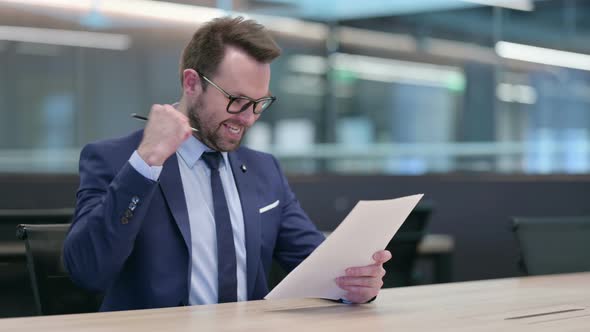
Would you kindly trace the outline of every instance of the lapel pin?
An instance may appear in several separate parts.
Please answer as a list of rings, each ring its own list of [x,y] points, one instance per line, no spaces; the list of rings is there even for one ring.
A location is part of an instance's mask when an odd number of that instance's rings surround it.
[[[240,168],[244,174],[247,170],[247,169],[246,165],[242,164],[240,167]]]

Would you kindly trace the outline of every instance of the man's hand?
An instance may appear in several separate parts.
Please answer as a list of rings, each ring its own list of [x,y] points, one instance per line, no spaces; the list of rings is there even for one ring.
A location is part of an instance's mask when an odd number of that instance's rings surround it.
[[[346,275],[341,277],[336,278],[336,282],[340,288],[348,291],[345,297],[348,301],[355,303],[365,303],[376,296],[383,285],[382,277],[386,274],[383,265],[384,263],[391,259],[391,253],[386,250],[376,252],[373,256],[374,264],[366,266],[349,268],[345,270]]]
[[[151,109],[148,121],[143,134],[143,138],[137,150],[140,157],[150,166],[161,166],[178,148],[192,133],[188,118],[183,114],[170,105],[162,105],[154,104]]]

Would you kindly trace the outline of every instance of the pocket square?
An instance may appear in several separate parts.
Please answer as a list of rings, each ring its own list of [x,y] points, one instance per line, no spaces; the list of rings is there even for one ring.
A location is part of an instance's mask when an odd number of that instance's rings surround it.
[[[270,204],[259,209],[259,212],[262,213],[267,212],[267,211],[272,209],[278,206],[279,204],[279,200],[276,201]]]

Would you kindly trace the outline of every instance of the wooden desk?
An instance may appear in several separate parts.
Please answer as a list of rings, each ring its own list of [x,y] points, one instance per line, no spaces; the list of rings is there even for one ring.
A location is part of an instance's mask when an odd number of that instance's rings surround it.
[[[319,299],[303,299],[247,302],[217,305],[57,316],[0,319],[0,331],[72,331],[192,331],[336,331],[500,331],[587,331],[590,327],[590,273],[554,276],[516,278],[389,289],[383,291],[375,302],[367,305],[345,305]],[[562,313],[545,314],[557,311]]]

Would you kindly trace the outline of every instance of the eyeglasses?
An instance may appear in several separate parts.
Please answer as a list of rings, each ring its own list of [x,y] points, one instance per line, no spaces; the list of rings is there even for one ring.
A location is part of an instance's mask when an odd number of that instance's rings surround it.
[[[271,105],[277,98],[274,96],[263,97],[255,100],[245,96],[235,96],[230,94],[213,82],[200,72],[197,72],[203,79],[214,87],[218,90],[229,99],[227,106],[226,111],[231,114],[237,114],[245,111],[251,107],[252,105],[254,114],[260,114],[271,106]]]

